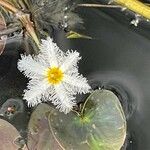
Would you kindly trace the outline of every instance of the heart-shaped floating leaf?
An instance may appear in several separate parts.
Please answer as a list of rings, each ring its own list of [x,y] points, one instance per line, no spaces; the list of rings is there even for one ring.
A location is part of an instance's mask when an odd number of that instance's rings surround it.
[[[16,150],[21,148],[23,150],[27,150],[27,147],[25,145],[25,143],[24,143],[22,138],[19,133],[14,126],[13,126],[8,122],[2,119],[0,119],[0,150]]]
[[[72,113],[65,115],[56,111],[56,112],[51,113],[49,116],[49,122],[50,126],[55,134],[55,138],[59,141],[64,148],[68,150],[72,149],[93,150],[119,150],[123,146],[126,135],[126,120],[120,103],[116,95],[110,91],[106,90],[96,90],[88,97],[83,107],[82,112],[80,117],[79,117]]]
[[[6,36],[2,36],[1,38],[0,36],[0,56],[3,52],[5,47],[6,41]],[[0,13],[0,31],[4,29],[6,29],[6,23],[4,18],[1,12]]]
[[[54,145],[58,149],[63,149],[68,150],[72,149],[93,150],[119,150],[123,145],[126,135],[126,120],[120,103],[118,99],[115,94],[110,91],[106,90],[96,90],[90,95],[84,104],[82,109],[81,116],[79,116],[72,112],[66,115],[55,110],[51,107],[45,104],[40,104],[32,115],[29,125],[29,129],[34,129],[38,133],[34,135],[39,135],[38,132],[42,135],[35,141],[41,146],[40,148],[46,149],[50,149],[54,147]],[[49,145],[45,144],[49,147],[45,147],[42,139],[45,139],[45,141],[49,142]],[[41,129],[41,122],[44,125]],[[48,132],[50,134],[47,136]],[[41,145],[41,141],[43,142]],[[33,143],[33,141],[30,142]],[[49,128],[48,126],[49,123]]]
[[[53,135],[50,130],[47,118],[47,116],[55,110],[48,105],[46,104],[40,104],[32,114],[28,125],[28,140],[27,144],[29,149],[34,150],[44,150],[53,149],[62,150],[62,149],[55,139]]]

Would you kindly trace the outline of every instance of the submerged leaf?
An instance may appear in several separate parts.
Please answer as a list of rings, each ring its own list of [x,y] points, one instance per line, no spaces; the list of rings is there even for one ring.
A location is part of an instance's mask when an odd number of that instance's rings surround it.
[[[92,39],[92,37],[81,34],[78,33],[73,31],[71,31],[66,34],[66,35],[68,39],[72,39],[81,38],[88,39]]]

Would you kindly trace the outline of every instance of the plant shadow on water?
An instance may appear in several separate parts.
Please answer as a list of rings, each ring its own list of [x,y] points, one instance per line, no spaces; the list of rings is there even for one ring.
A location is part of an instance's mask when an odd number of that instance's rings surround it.
[[[55,34],[55,37],[61,47],[65,47],[72,49],[77,49],[81,53],[82,59],[79,64],[80,72],[87,76],[92,87],[95,88],[99,88],[99,87],[113,91],[118,97],[123,107],[126,116],[127,122],[127,128],[128,128],[126,141],[123,149],[132,150],[142,150],[140,149],[148,150],[150,147],[149,138],[150,140],[150,134],[149,129],[150,123],[149,119],[150,91],[149,93],[150,85],[150,79],[149,81],[150,73],[150,43],[148,37],[145,37],[133,30],[129,23],[125,25],[120,23],[117,19],[112,18],[107,14],[98,10],[94,9],[90,9],[90,11],[85,11],[88,9],[84,9],[81,14],[85,20],[85,27],[87,30],[87,35],[93,36],[93,40],[66,40],[64,39],[64,35],[59,33],[59,32]],[[19,49],[17,42],[12,42],[7,44],[6,51],[0,57],[0,100],[1,98],[0,104],[2,105],[7,99],[12,98],[21,97],[22,93],[25,88],[26,84],[26,80],[21,73],[17,70],[16,64],[20,54],[16,51]],[[27,124],[28,118],[27,112],[31,110],[26,110],[23,114],[22,119],[25,123],[23,121],[18,125],[25,130],[24,124],[28,125]]]

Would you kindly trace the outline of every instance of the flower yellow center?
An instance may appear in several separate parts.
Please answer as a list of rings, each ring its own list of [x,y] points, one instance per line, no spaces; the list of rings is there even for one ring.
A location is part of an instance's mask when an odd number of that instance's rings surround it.
[[[59,84],[62,80],[64,75],[63,74],[63,73],[60,68],[56,67],[52,67],[54,68],[48,68],[46,71],[46,78],[47,78],[49,83],[52,84]]]

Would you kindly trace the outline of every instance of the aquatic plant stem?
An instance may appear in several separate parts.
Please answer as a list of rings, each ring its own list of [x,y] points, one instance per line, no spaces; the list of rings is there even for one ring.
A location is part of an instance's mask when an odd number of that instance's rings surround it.
[[[127,8],[132,11],[146,18],[146,19],[150,19],[150,7],[143,3],[137,0],[115,0],[113,1],[120,5]]]
[[[81,117],[81,114],[77,111],[73,109],[71,111],[75,113],[78,117]]]
[[[4,1],[5,0],[0,0],[0,5],[4,7],[14,13],[17,13],[18,11],[18,9],[13,6],[9,3]]]
[[[40,43],[35,31],[33,23],[30,19],[30,14],[27,14],[16,8],[12,5],[9,3],[2,0],[0,0],[0,5],[5,8],[12,12],[20,21],[25,29],[26,29],[27,33],[30,35],[37,45],[39,48],[39,45]]]
[[[121,6],[115,5],[110,5],[96,4],[78,4],[79,7],[95,7],[99,8],[97,7],[104,8],[123,8]]]

